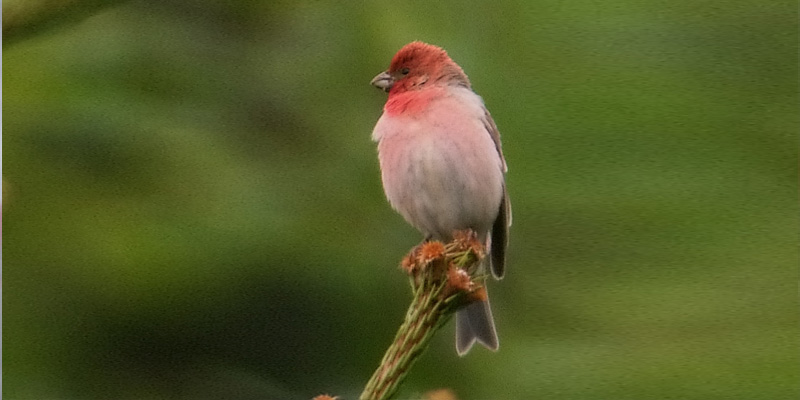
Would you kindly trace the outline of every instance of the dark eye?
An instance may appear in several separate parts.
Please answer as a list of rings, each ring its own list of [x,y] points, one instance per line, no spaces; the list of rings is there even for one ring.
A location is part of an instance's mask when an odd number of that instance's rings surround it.
[[[407,68],[402,68],[401,71],[400,71],[402,75],[407,75],[409,72],[409,68],[405,67]]]

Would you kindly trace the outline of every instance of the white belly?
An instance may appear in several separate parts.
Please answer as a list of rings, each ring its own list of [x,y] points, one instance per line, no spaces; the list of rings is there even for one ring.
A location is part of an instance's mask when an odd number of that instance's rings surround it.
[[[490,136],[479,119],[472,121],[451,121],[447,124],[423,123],[419,120],[409,121],[399,121],[394,118],[382,118],[376,128],[394,129],[391,133],[382,135],[378,146],[385,193],[393,207],[412,225],[425,234],[438,239],[449,240],[453,231],[468,228],[475,230],[482,238],[489,231],[497,215],[502,195],[503,180],[502,161]],[[425,132],[421,126],[429,127]]]

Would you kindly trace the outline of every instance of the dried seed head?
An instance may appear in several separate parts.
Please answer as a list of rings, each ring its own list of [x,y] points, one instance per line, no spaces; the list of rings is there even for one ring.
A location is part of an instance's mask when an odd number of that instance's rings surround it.
[[[417,256],[419,252],[419,245],[410,252],[405,256],[403,258],[401,262],[401,268],[409,274],[411,274],[418,270],[417,261]]]
[[[468,229],[466,230],[453,231],[453,237],[454,251],[464,252],[465,251],[471,251],[478,259],[482,259],[485,255],[485,245],[478,239],[477,235],[473,230]]]
[[[474,290],[469,294],[468,299],[470,302],[475,301],[487,301],[488,299],[488,294],[486,290],[482,285]]]
[[[422,244],[420,248],[419,253],[417,259],[418,264],[422,265],[426,265],[435,260],[441,258],[445,255],[445,245],[438,241],[431,241]]]
[[[459,400],[455,394],[452,390],[445,388],[441,389],[438,389],[428,392],[423,395],[423,400]]]
[[[469,274],[465,270],[452,265],[447,269],[447,287],[446,292],[456,293],[457,292],[466,292],[470,291],[472,284]]]

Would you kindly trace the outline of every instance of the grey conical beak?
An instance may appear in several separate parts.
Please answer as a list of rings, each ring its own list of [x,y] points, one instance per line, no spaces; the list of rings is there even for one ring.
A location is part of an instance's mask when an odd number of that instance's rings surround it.
[[[390,90],[394,83],[394,80],[391,75],[387,72],[382,72],[373,78],[370,84],[374,86],[387,92]]]

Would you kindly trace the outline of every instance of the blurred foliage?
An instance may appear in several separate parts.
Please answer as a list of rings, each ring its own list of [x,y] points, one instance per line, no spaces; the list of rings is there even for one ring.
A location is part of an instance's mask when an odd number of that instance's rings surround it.
[[[451,329],[438,337],[411,374],[401,397],[408,398],[436,388],[450,387],[461,399],[795,399],[798,393],[797,234],[797,12],[795,2],[708,1],[370,2],[242,2],[137,0],[102,10],[79,22],[50,29],[4,48],[3,166],[4,278],[4,399],[308,399],[324,391],[355,399],[388,345],[410,298],[406,278],[396,267],[403,254],[421,239],[384,201],[371,133],[386,95],[367,85],[403,44],[417,39],[443,46],[468,73],[503,133],[514,213],[507,279],[490,287],[502,345],[497,354],[477,349],[461,360],[455,354]]]

